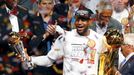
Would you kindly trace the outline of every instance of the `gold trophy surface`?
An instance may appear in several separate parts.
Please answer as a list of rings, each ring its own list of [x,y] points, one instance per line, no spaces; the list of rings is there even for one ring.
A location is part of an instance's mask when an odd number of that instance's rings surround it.
[[[20,40],[20,37],[18,33],[14,32],[10,33],[9,37],[10,35],[9,40],[9,45],[14,48],[15,52],[16,53],[22,56],[23,57],[25,57],[24,50],[23,42]]]
[[[110,30],[106,30],[108,31],[104,34],[106,38],[106,44],[107,42],[106,46],[108,51],[104,53],[103,52],[100,56],[99,67],[99,75],[114,75],[117,69],[117,67],[116,63],[117,65],[116,58],[118,55],[118,51],[120,47],[123,43],[123,35],[120,31],[119,33],[119,30],[113,29],[108,29]]]

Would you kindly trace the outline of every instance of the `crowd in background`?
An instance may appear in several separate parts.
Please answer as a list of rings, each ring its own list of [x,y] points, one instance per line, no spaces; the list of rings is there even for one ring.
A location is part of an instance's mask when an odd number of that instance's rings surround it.
[[[28,54],[36,56],[45,55],[51,50],[51,47],[53,43],[59,35],[63,34],[62,28],[63,29],[67,31],[70,31],[76,27],[74,26],[76,19],[75,14],[76,16],[76,11],[83,9],[85,9],[92,13],[91,18],[92,23],[90,27],[89,28],[93,30],[102,35],[104,35],[107,30],[112,29],[116,29],[123,34],[130,33],[134,33],[134,0],[0,0],[0,75],[62,75],[62,63],[61,59],[57,60],[54,65],[48,68],[48,67],[37,66],[37,67],[31,70],[28,70],[26,66],[22,63],[21,63],[19,59],[16,58],[15,54],[10,48],[5,40],[8,40],[8,34],[12,31],[19,32],[22,36],[24,33],[23,39],[24,47],[27,48]],[[16,24],[15,20],[11,20],[14,16],[14,15],[18,17],[18,21],[17,25],[20,26],[18,30],[16,26],[11,26],[11,24]],[[8,3],[11,4],[10,1],[18,1],[16,5],[16,6],[10,8],[10,5],[8,8]],[[54,31],[55,29],[55,25],[59,25],[62,29],[58,32]],[[12,14],[9,14],[7,10],[11,11],[10,12]],[[119,60],[121,64],[121,62],[123,60]],[[14,27],[15,29],[11,28]],[[14,10],[12,11],[9,10]],[[122,59],[124,58],[123,56]]]

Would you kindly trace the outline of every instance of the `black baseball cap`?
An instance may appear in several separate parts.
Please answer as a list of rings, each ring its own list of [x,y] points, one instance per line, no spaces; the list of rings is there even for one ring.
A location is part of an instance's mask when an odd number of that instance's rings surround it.
[[[76,19],[82,19],[87,20],[91,19],[91,16],[93,13],[91,10],[82,5],[81,4],[79,8],[76,12],[75,15]]]

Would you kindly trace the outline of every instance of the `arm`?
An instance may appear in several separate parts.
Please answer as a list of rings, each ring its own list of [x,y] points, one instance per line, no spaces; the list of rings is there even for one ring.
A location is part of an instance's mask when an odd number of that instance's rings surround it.
[[[64,39],[61,35],[60,37],[57,38],[53,46],[52,47],[52,48],[46,56],[41,56],[35,57],[31,56],[31,63],[34,64],[42,66],[44,66],[48,67],[52,65],[52,63],[63,56],[63,50],[64,48],[63,47],[64,43],[63,45],[64,41],[63,43]]]
[[[40,66],[44,66],[48,67],[52,65],[54,61],[55,60],[53,60],[47,56],[36,56],[38,57],[31,56],[31,62],[32,64],[36,64]]]

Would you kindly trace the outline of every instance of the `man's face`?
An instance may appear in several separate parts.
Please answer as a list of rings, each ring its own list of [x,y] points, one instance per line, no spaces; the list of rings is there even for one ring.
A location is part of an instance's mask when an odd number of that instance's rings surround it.
[[[104,10],[100,13],[98,13],[98,21],[100,26],[103,27],[107,25],[110,20],[112,14],[112,10],[106,9],[108,10]]]
[[[70,2],[73,7],[74,5],[77,9],[80,5],[81,3],[81,0],[71,0]]]
[[[88,26],[90,25],[91,21],[86,19],[77,18],[75,24],[78,34],[82,35],[86,35],[86,34],[88,30]]]
[[[128,0],[111,0],[111,2],[113,6],[115,11],[118,12],[122,12],[125,8],[128,2]]]
[[[134,46],[127,44],[125,44],[121,46],[122,50],[122,52],[125,57],[131,53],[134,52]]]
[[[39,12],[47,15],[48,14],[50,14],[52,12],[53,8],[54,5],[52,0],[42,0],[39,4]]]

